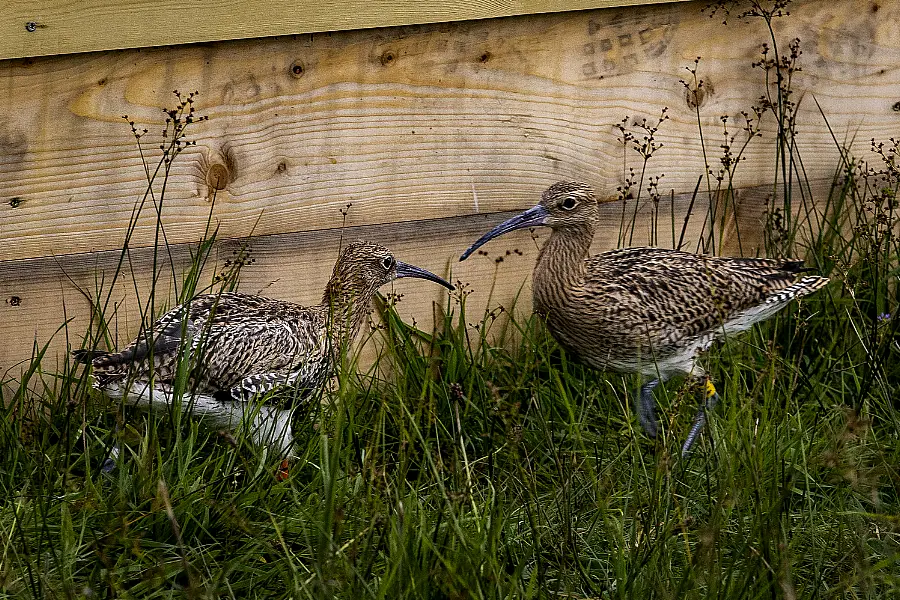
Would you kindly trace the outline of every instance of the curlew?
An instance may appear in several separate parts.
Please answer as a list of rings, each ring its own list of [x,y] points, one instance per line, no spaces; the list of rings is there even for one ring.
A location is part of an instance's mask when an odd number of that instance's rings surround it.
[[[320,303],[311,307],[237,292],[198,296],[161,316],[151,329],[118,352],[79,350],[72,353],[77,361],[92,364],[94,386],[115,398],[127,397],[135,404],[147,407],[161,402],[153,397],[169,394],[180,369],[187,365],[193,413],[219,426],[231,428],[248,418],[251,438],[260,445],[274,439],[278,451],[287,454],[291,447],[290,409],[250,405],[247,401],[260,396],[270,400],[274,395],[287,404],[305,400],[324,385],[362,325],[374,295],[381,286],[397,278],[412,277],[430,280],[452,290],[454,286],[428,271],[396,260],[386,248],[375,243],[359,242],[348,245],[339,256]]]
[[[539,204],[493,228],[462,254],[461,261],[491,239],[520,228],[547,226],[553,230],[539,254],[533,274],[533,303],[535,312],[543,317],[553,337],[567,350],[595,369],[640,374],[647,378],[637,397],[636,406],[640,424],[651,438],[659,433],[652,390],[674,375],[704,377],[704,370],[697,364],[698,356],[718,338],[749,329],[755,323],[769,318],[792,301],[825,286],[827,278],[812,275],[798,278],[806,270],[800,260],[715,257],[653,247],[639,247],[614,250],[591,256],[589,251],[600,216],[599,204],[591,187],[579,182],[558,182],[545,191]],[[720,395],[707,377],[705,396],[682,448],[682,456],[687,456]]]

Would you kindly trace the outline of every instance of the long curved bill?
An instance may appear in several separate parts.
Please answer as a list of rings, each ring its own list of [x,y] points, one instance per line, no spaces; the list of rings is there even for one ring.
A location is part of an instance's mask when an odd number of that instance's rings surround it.
[[[403,278],[407,277],[418,278],[429,280],[439,284],[452,291],[455,289],[454,286],[440,277],[424,269],[400,261],[396,261],[396,278]]]
[[[480,238],[461,255],[459,260],[463,261],[482,245],[494,238],[517,229],[534,227],[544,225],[548,214],[547,210],[541,205],[537,205],[509,219],[500,224]]]

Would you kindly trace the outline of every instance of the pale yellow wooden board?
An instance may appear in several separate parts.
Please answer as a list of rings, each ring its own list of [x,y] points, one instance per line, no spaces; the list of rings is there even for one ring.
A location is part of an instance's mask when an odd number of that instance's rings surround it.
[[[252,38],[258,38],[305,33],[480,19],[526,14],[568,11],[604,7],[677,1],[681,0],[343,0],[310,1],[306,0],[206,0],[195,2],[180,0],[81,0],[67,3],[51,0],[6,0],[0,15],[0,59],[51,55]]]
[[[151,154],[173,89],[203,91],[197,105],[211,119],[193,129],[197,145],[177,161],[167,192],[170,243],[196,241],[205,226],[209,208],[208,170],[226,164],[231,180],[218,196],[214,216],[222,237],[246,236],[257,221],[256,234],[271,234],[328,229],[341,225],[339,208],[352,201],[351,226],[440,218],[523,207],[554,180],[577,177],[611,193],[623,180],[623,152],[615,126],[624,117],[653,119],[667,106],[670,117],[656,135],[664,145],[648,165],[651,174],[665,174],[660,186],[683,194],[705,170],[695,114],[679,81],[697,55],[708,93],[700,110],[711,164],[716,167],[721,145],[721,114],[736,119],[763,94],[762,72],[750,67],[767,35],[762,22],[724,24],[701,13],[702,2],[493,20],[15,61],[0,63],[0,261],[118,248],[145,177],[134,141],[120,115],[127,114],[152,131],[144,140]],[[868,155],[868,140],[896,135],[900,114],[891,108],[900,98],[900,5],[892,3],[871,14],[868,2],[840,0],[823,7],[817,2],[795,2],[790,17],[777,22],[780,39],[803,38],[803,71],[795,75],[796,98],[801,100],[798,141],[807,173],[812,179],[830,176],[839,158],[835,144],[813,100],[818,100],[840,140],[851,142],[857,155]],[[741,187],[767,184],[774,179],[774,119],[764,120],[764,137],[751,142],[734,183]],[[132,247],[153,244],[155,220],[147,210],[132,239]],[[628,150],[628,165],[639,167],[639,157]],[[300,78],[291,73],[297,63],[304,67]]]

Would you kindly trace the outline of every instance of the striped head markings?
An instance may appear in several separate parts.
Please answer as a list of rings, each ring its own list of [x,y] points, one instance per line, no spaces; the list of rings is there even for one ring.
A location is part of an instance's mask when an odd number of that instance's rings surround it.
[[[535,206],[499,224],[476,241],[460,257],[461,261],[466,259],[477,249],[492,239],[518,229],[548,226],[555,229],[576,228],[581,232],[592,234],[599,217],[598,202],[592,188],[588,184],[572,181],[564,181],[553,184],[542,195],[540,202]]]
[[[398,261],[386,247],[371,242],[359,241],[346,246],[335,264],[333,274],[325,295],[339,291],[367,297],[372,295],[378,288],[395,279],[407,277],[411,277],[430,280],[452,290],[453,286],[441,278],[424,269]]]
[[[361,293],[373,292],[396,277],[396,260],[388,249],[378,244],[362,241],[358,241],[347,245],[343,250],[334,267],[332,282],[343,290]]]
[[[581,227],[586,226],[593,227],[599,218],[598,204],[593,188],[585,183],[570,181],[562,181],[552,185],[543,193],[539,205],[547,212],[543,224],[553,228],[577,226]]]

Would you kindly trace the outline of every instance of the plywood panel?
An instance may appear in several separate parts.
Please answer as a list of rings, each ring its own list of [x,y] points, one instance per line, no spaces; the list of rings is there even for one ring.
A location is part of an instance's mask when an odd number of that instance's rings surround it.
[[[133,139],[120,117],[125,113],[152,131],[143,141],[152,149],[173,89],[201,90],[198,106],[211,119],[193,129],[197,145],[178,159],[169,182],[166,217],[171,243],[189,243],[199,238],[210,210],[209,170],[228,174],[213,213],[223,238],[268,234],[331,230],[342,223],[338,208],[353,202],[348,226],[363,226],[428,220],[524,208],[546,185],[563,178],[583,179],[610,193],[623,181],[623,152],[615,126],[624,118],[654,118],[666,106],[670,117],[656,135],[664,145],[649,163],[649,174],[664,174],[661,189],[689,193],[705,169],[695,113],[680,80],[698,55],[706,90],[700,109],[709,159],[714,168],[720,152],[721,114],[736,118],[764,92],[762,72],[749,68],[768,36],[761,21],[726,25],[699,12],[706,3],[686,3],[467,22],[1,62],[0,71],[0,260],[18,260],[119,248],[134,203],[143,188],[144,174]],[[870,138],[888,138],[900,124],[900,114],[893,108],[900,95],[900,4],[841,0],[829,3],[795,1],[789,17],[775,22],[780,40],[801,37],[803,70],[794,76],[799,111],[799,149],[810,178],[830,177],[839,154],[812,97],[822,106],[836,135],[864,156]],[[766,118],[762,137],[750,143],[734,183],[740,187],[768,185],[774,180],[774,120]],[[154,220],[148,210],[136,228],[132,248],[153,244]],[[640,166],[639,158],[628,150],[627,166]]]
[[[524,14],[554,12],[678,0],[349,0],[303,1],[271,0],[221,0],[190,3],[183,0],[81,0],[76,2],[6,0],[0,24],[0,59],[227,40],[316,32],[479,19]]]

